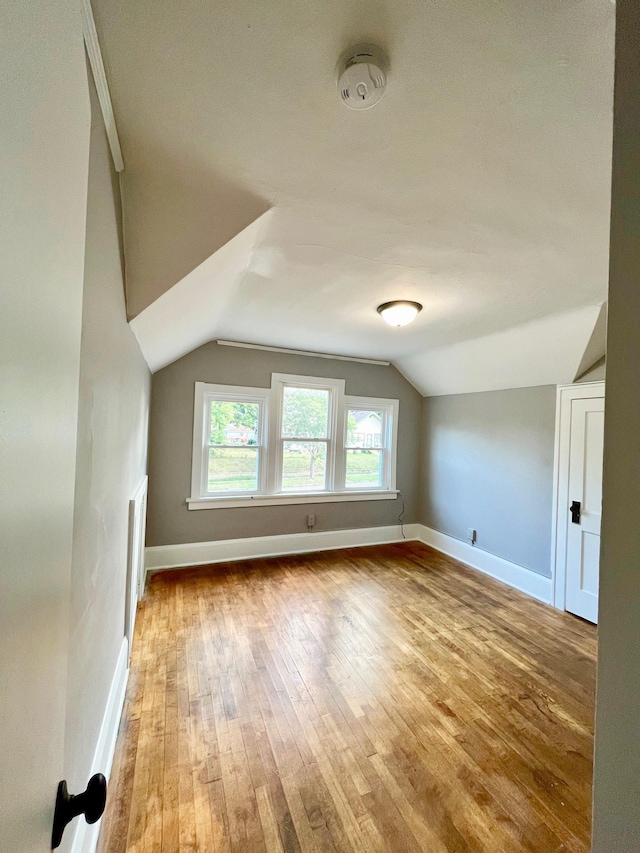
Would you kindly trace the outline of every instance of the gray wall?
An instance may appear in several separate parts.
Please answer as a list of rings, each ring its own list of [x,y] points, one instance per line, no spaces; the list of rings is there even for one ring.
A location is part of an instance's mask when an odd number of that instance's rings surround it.
[[[424,403],[422,459],[423,486],[420,519],[422,523],[438,531],[465,540],[470,527],[477,529],[477,547],[544,575],[550,576],[550,561],[556,390],[554,385],[529,388],[427,398]]]
[[[347,394],[400,399],[397,485],[405,498],[405,522],[417,521],[419,490],[419,470],[417,449],[420,442],[421,396],[395,368],[353,362],[221,346],[211,342],[190,353],[153,376],[149,447],[149,502],[146,545],[152,546],[302,532],[306,531],[305,517],[310,511],[317,515],[316,531],[397,524],[401,500],[350,502],[188,511],[185,501],[190,493],[194,385],[196,381],[270,388],[272,372],[278,372],[345,379]]]
[[[81,345],[74,518],[65,756],[65,775],[72,791],[83,790],[87,782],[110,687],[124,634],[125,596],[129,500],[146,472],[147,435],[150,374],[126,320],[123,284],[119,194],[93,81],[90,79],[92,124],[91,131]],[[71,827],[65,835],[65,845],[69,846],[74,833]]]
[[[596,714],[593,853],[638,853],[640,849],[640,405],[640,55],[640,4],[635,0],[618,0],[617,7],[612,212],[605,427],[603,514],[599,612],[599,654]]]

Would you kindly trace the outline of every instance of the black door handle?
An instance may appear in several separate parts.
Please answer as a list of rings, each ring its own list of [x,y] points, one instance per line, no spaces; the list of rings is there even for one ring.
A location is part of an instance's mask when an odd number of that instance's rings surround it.
[[[90,780],[85,791],[78,795],[70,795],[67,788],[67,784],[64,780],[59,783],[57,794],[52,835],[52,849],[56,849],[60,845],[65,827],[76,816],[84,814],[87,823],[92,824],[98,821],[103,814],[106,802],[107,784],[105,777],[101,774],[95,774]]]
[[[573,501],[570,506],[571,518],[572,523],[576,524],[580,524],[581,516],[581,502],[577,501]]]

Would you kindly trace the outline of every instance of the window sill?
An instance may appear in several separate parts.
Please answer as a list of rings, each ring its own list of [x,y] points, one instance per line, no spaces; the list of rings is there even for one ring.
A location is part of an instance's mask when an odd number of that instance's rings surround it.
[[[260,495],[245,497],[223,497],[187,498],[188,510],[195,510],[260,506],[330,503],[339,502],[377,500],[391,500],[397,498],[398,490],[388,490],[380,491],[371,490],[365,491],[298,493],[271,495]]]

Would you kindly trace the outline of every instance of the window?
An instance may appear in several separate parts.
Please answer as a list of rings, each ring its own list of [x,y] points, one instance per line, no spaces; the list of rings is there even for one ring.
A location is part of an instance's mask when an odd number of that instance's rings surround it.
[[[196,383],[194,410],[194,435],[191,497],[187,500],[190,509],[270,504],[396,498],[395,469],[398,401],[345,396],[343,380],[273,374],[270,390]]]
[[[329,417],[331,398],[329,389],[285,385],[283,389],[282,410],[282,428],[280,440],[282,444],[280,451],[282,461],[281,480],[282,491],[325,491],[327,484],[327,461],[329,445]]]
[[[192,471],[192,494],[197,494],[201,498],[237,495],[261,494],[264,490],[266,470],[265,438],[268,394],[264,389],[240,389],[196,383],[194,418],[194,449]]]
[[[346,410],[345,473],[345,488],[382,488],[389,478],[389,466],[388,449],[392,443],[388,434],[392,419],[392,407],[387,405],[371,407],[365,401],[359,405],[349,404]]]

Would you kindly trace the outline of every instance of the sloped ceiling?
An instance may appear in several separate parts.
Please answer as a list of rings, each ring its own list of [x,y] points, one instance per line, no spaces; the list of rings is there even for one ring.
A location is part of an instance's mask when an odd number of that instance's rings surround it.
[[[607,292],[614,7],[609,0],[523,2],[370,2],[267,0],[177,3],[173,0],[95,0],[94,7],[125,158],[123,185],[129,311],[158,365],[212,337],[391,360],[426,394],[573,380]],[[347,45],[363,40],[378,42],[392,61],[389,91],[376,109],[351,113],[337,100],[334,62]],[[393,297],[422,301],[425,309],[413,325],[401,330],[384,327],[374,308]],[[170,346],[170,316],[182,318]]]
[[[187,353],[213,339],[239,287],[257,240],[266,227],[267,212],[232,239],[174,286],[164,293],[130,322],[150,369],[154,372],[171,363]]]
[[[592,332],[579,364],[574,379],[577,380],[583,377],[604,360],[606,355],[607,315],[607,303],[605,302],[601,308]]]

